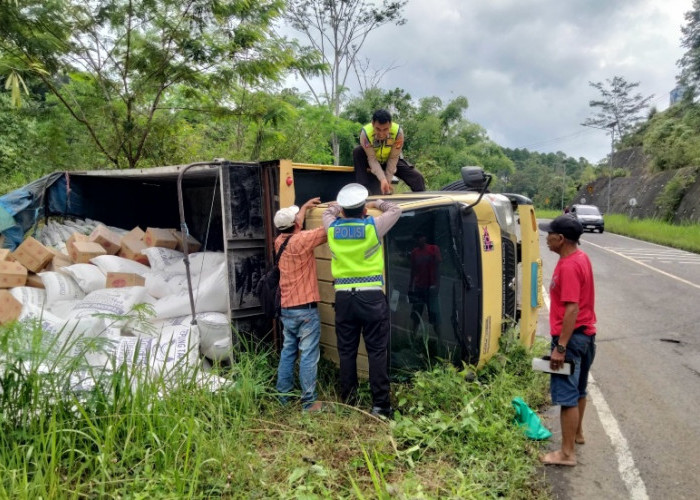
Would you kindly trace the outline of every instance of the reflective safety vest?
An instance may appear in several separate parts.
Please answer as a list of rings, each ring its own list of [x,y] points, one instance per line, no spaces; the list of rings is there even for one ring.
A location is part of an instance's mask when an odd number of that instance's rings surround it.
[[[363,219],[353,219],[339,218],[331,224],[328,230],[328,242],[332,255],[331,268],[335,283],[336,290],[358,287],[383,286],[384,259],[382,246],[377,234],[373,216],[369,216]]]
[[[399,132],[400,128],[399,124],[393,122],[388,136],[384,141],[375,140],[374,133],[374,129],[371,122],[363,127],[369,142],[373,146],[377,160],[381,163],[386,163],[388,159],[396,138]]]

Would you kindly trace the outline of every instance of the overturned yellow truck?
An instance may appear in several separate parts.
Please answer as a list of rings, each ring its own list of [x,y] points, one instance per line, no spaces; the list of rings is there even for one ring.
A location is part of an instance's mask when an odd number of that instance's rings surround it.
[[[541,268],[536,221],[532,201],[520,195],[488,193],[489,176],[478,167],[464,167],[461,178],[439,191],[397,194],[387,198],[401,206],[402,216],[383,241],[386,261],[385,289],[391,316],[390,364],[395,373],[423,368],[431,360],[439,358],[481,366],[499,349],[499,337],[509,326],[517,326],[521,343],[528,347],[533,343],[540,300]],[[218,160],[187,165],[119,170],[56,172],[11,193],[0,196],[0,206],[7,213],[0,231],[4,247],[13,248],[45,218],[88,218],[125,229],[154,227],[182,229],[204,244],[202,250],[225,252],[227,256],[228,305],[234,334],[279,342],[279,328],[264,317],[254,291],[258,280],[272,259],[275,231],[272,221],[275,210],[319,196],[324,203],[334,200],[339,188],[355,179],[352,167],[299,164],[286,160],[253,163]],[[327,245],[316,249],[321,294],[322,342],[324,356],[337,360],[334,329],[333,286]],[[320,226],[323,204],[307,215],[307,227]],[[429,267],[421,257],[427,253],[438,256]],[[367,371],[366,358],[360,355],[358,370]]]
[[[385,290],[391,315],[390,360],[392,372],[420,370],[437,358],[481,366],[498,350],[500,337],[507,327],[517,327],[520,343],[529,347],[534,341],[541,286],[541,264],[534,207],[528,198],[513,194],[495,194],[487,192],[490,177],[479,167],[464,167],[461,178],[439,191],[398,194],[382,197],[400,205],[402,216],[384,239],[385,270]],[[342,185],[352,181],[352,168],[297,164],[282,162],[280,166],[281,180],[280,205],[301,204],[319,192],[314,186],[321,182],[327,190],[331,184],[330,200]],[[317,266],[321,296],[322,345],[325,357],[338,361],[334,327],[334,292],[330,264],[331,255],[327,244],[316,249]],[[306,217],[307,229],[321,225],[321,215],[326,205],[320,205]],[[368,365],[364,347],[361,343],[357,370],[367,373]],[[316,180],[300,182],[308,177]]]

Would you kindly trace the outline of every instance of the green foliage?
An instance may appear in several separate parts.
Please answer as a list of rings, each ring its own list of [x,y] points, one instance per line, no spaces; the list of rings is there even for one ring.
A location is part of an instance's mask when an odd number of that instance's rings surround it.
[[[690,169],[679,170],[673,177],[664,187],[663,191],[656,198],[655,203],[659,209],[662,219],[668,221],[672,220],[688,188],[694,184],[697,180],[698,168]]]
[[[309,416],[297,405],[279,406],[272,394],[277,359],[267,348],[248,344],[225,375],[235,382],[216,392],[200,387],[193,372],[168,384],[149,376],[142,377],[120,366],[107,374],[93,390],[70,391],[72,377],[85,367],[74,357],[55,354],[37,323],[17,323],[0,327],[0,412],[0,496],[18,498],[61,498],[77,496],[108,498],[331,498],[416,498],[504,496],[508,498],[538,498],[546,496],[537,471],[537,444],[526,441],[520,429],[512,421],[511,395],[521,395],[535,408],[545,400],[546,377],[529,370],[529,353],[519,348],[511,337],[503,342],[504,354],[492,360],[475,379],[464,380],[469,370],[444,365],[417,375],[412,384],[395,386],[403,414],[395,423],[382,422],[359,409],[333,402],[336,367],[322,366],[319,391],[328,403],[327,411]]]
[[[82,2],[62,2],[59,8],[51,2],[24,2],[7,17],[0,17],[0,23],[6,24],[9,34],[0,44],[0,53],[8,53],[23,63],[23,70],[31,72],[47,86],[73,119],[81,125],[98,150],[113,167],[135,166],[149,153],[151,134],[161,127],[168,128],[174,124],[162,106],[176,87],[184,88],[193,95],[223,84],[239,87],[278,80],[283,70],[302,63],[294,57],[293,48],[272,37],[270,28],[273,21],[281,15],[285,3],[280,0],[223,3],[210,0],[196,0],[184,6],[176,0],[161,0],[136,4],[125,0],[105,0],[88,6]]]
[[[533,200],[538,207],[562,209],[570,203],[581,185],[596,178],[600,173],[584,158],[575,159],[567,156],[561,152],[544,154],[521,149],[504,149],[505,155],[514,162],[515,168],[513,173],[500,179],[496,189],[523,194]]]
[[[700,135],[700,106],[695,104],[673,106],[664,112],[658,113],[651,118],[642,136],[643,151],[652,158],[652,170],[658,171],[671,170],[687,166],[700,164],[700,143],[697,139]]]

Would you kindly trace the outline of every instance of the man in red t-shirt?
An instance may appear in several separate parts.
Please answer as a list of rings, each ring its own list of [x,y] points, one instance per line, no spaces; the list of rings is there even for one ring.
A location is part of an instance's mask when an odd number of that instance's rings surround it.
[[[427,307],[429,321],[433,326],[436,335],[440,335],[439,329],[440,319],[438,295],[439,291],[439,266],[442,260],[440,251],[437,245],[427,243],[427,236],[421,232],[416,232],[417,245],[410,253],[411,270],[410,274],[409,295],[412,305],[411,315],[413,322],[413,333],[415,334],[422,319],[424,309]]]
[[[582,421],[586,405],[587,384],[589,371],[595,355],[596,316],[594,309],[595,295],[592,267],[587,255],[577,247],[583,230],[581,224],[573,215],[565,214],[539,226],[540,230],[547,231],[547,247],[559,256],[550,285],[550,331],[552,338],[550,366],[553,370],[560,369],[565,361],[573,363],[574,369],[572,375],[552,374],[550,387],[553,404],[561,406],[562,445],[560,450],[553,451],[540,458],[545,465],[576,465],[575,444],[584,444]]]

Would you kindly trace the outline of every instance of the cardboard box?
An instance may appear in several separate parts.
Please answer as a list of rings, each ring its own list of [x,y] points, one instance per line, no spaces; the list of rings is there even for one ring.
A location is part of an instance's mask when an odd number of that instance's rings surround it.
[[[92,232],[89,237],[89,241],[95,242],[101,245],[109,255],[116,255],[120,249],[121,245],[120,241],[121,237],[101,223]]]
[[[80,241],[82,242],[89,241],[89,236],[81,233],[74,232],[66,241],[66,252],[71,256],[71,250],[74,243]]]
[[[17,320],[21,313],[22,309],[22,304],[14,298],[8,290],[0,290],[0,324],[5,324]]]
[[[63,253],[57,250],[49,248],[53,255],[52,261],[46,268],[46,270],[51,271],[56,271],[61,268],[71,265],[73,263],[69,255]]]
[[[147,247],[143,240],[145,233],[138,226],[122,237],[120,244],[121,246],[120,250],[118,254],[121,257],[136,261],[145,265],[149,265],[148,257],[140,252]]]
[[[0,288],[12,288],[18,286],[23,286],[26,284],[27,276],[27,269],[19,263],[3,261],[4,262],[0,262]]]
[[[38,274],[32,273],[31,272],[27,274],[26,286],[43,289],[45,287],[41,278]]]
[[[0,249],[0,261],[7,261],[11,259],[11,253],[9,249]]]
[[[145,286],[145,279],[141,276],[137,274],[129,273],[108,272],[106,276],[106,288],[118,288],[132,286]]]
[[[25,239],[16,250],[12,253],[12,257],[30,271],[35,272],[39,272],[47,266],[52,259],[53,255],[50,250],[31,236]]]
[[[144,238],[144,243],[149,247],[162,247],[171,249],[175,249],[177,247],[178,241],[172,233],[173,229],[152,228],[150,226],[146,231]]]
[[[106,255],[107,253],[102,246],[97,243],[89,241],[75,241],[71,246],[69,251],[71,259],[74,263],[89,263],[92,258],[102,255]]]
[[[187,235],[188,254],[191,253],[198,252],[201,248],[202,244],[191,235]],[[180,251],[184,251],[184,246],[183,244],[184,236],[182,232],[177,230],[173,230],[172,233],[177,241],[177,245],[175,249]]]

